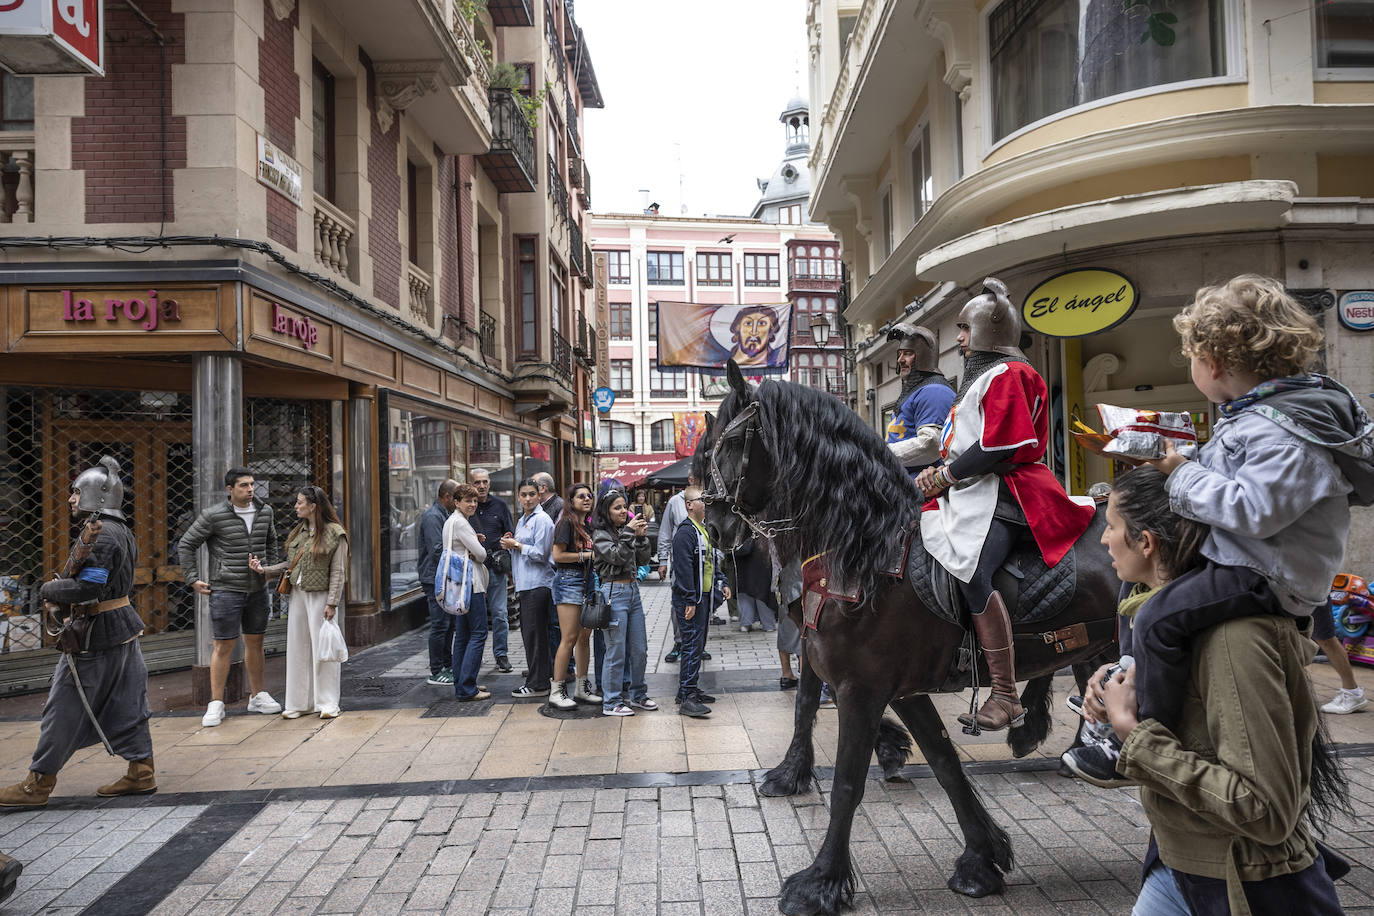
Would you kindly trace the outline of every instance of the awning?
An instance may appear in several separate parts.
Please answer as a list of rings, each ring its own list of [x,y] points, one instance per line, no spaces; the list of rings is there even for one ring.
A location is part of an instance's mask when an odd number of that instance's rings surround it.
[[[689,456],[679,460],[668,466],[652,473],[645,478],[644,485],[653,488],[682,488],[686,486],[693,458]]]
[[[627,489],[633,488],[649,475],[674,463],[677,459],[676,452],[664,452],[647,454],[619,453],[602,454],[598,462],[598,481],[614,477]]]

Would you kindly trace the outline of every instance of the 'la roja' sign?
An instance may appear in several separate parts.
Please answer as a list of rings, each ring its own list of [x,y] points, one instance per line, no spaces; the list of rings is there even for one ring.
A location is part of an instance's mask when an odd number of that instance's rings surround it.
[[[1029,293],[1022,306],[1023,321],[1031,329],[1048,336],[1063,338],[1082,337],[1106,330],[1125,320],[1136,307],[1139,296],[1134,284],[1122,274],[1108,269],[1086,269],[1066,272],[1047,279]]]

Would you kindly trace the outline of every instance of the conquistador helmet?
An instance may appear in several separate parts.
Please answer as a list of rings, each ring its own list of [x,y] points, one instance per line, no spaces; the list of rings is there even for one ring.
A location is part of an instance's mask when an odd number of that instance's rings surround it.
[[[78,493],[77,510],[88,512],[97,512],[123,520],[125,516],[122,511],[123,489],[118,462],[112,456],[106,455],[100,459],[97,466],[83,471],[72,484],[72,489]]]
[[[934,335],[927,329],[912,322],[903,322],[895,325],[889,330],[887,337],[888,341],[898,341],[898,350],[912,350],[915,354],[915,360],[911,371],[938,372],[937,362],[936,341]]]
[[[1007,287],[998,279],[990,277],[983,280],[981,293],[964,305],[957,322],[969,328],[969,350],[997,352],[1012,356],[1023,356],[1019,346],[1022,331],[1019,313],[1010,300]]]

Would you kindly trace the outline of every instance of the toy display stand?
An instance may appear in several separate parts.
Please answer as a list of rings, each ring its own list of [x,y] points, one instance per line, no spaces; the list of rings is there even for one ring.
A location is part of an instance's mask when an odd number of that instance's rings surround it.
[[[1350,662],[1374,667],[1374,629],[1370,625],[1374,620],[1374,601],[1365,580],[1361,577],[1343,573],[1335,576],[1328,607],[1333,616],[1335,633],[1345,645]]]

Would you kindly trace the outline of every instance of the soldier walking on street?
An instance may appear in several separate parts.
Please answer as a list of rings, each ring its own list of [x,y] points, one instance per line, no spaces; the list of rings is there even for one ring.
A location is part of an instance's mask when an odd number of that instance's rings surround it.
[[[64,622],[58,645],[62,650],[43,712],[40,736],[25,780],[0,790],[0,807],[44,806],[56,783],[56,774],[76,751],[103,741],[109,753],[129,760],[127,774],[112,784],[101,786],[96,793],[105,797],[150,793],[156,791],[146,689],[147,670],[138,640],[145,626],[130,602],[138,548],[121,510],[123,489],[116,460],[106,455],[97,467],[84,471],[73,483],[69,502],[73,515],[88,517],[63,576],[44,583],[39,594],[46,603],[61,606],[56,614]]]

